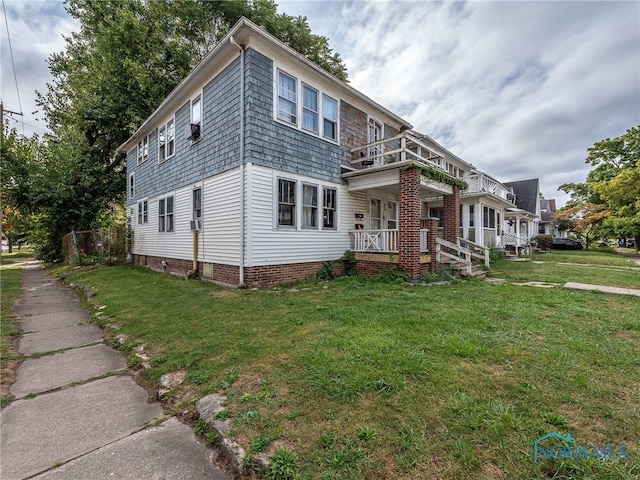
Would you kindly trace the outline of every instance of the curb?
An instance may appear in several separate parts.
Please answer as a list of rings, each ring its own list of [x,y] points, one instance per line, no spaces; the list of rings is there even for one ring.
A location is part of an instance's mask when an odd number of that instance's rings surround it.
[[[259,453],[254,456],[248,457],[243,447],[234,441],[224,436],[230,431],[230,419],[227,418],[223,420],[216,418],[220,412],[226,410],[223,406],[226,400],[225,396],[217,394],[211,394],[202,398],[197,402],[196,407],[198,415],[200,421],[206,424],[208,431],[215,436],[215,444],[219,449],[233,471],[238,477],[246,474],[248,470],[261,474],[265,472],[269,464],[269,457],[264,453]]]

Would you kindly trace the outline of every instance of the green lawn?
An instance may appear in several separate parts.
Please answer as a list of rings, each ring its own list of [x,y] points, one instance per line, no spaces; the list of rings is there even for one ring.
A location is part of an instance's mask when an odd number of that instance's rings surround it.
[[[405,284],[375,282],[356,277],[269,290],[228,290],[203,282],[183,279],[132,267],[107,267],[69,273],[66,280],[95,290],[90,302],[107,316],[100,323],[118,326],[110,335],[127,335],[127,348],[143,342],[151,360],[150,380],[154,382],[165,372],[186,370],[186,382],[171,394],[166,408],[175,413],[193,412],[196,399],[210,392],[227,394],[233,437],[252,453],[282,447],[297,455],[297,472],[302,479],[435,479],[636,478],[640,473],[640,418],[637,411],[640,401],[639,298],[558,288],[547,289],[512,285],[511,281],[574,281],[640,288],[640,268],[608,270],[561,265],[557,262],[630,266],[613,254],[572,253],[539,257],[543,264],[497,262],[490,275],[507,279],[507,284],[493,285],[480,281],[461,282],[446,286],[412,286]],[[533,441],[549,432],[570,433],[579,445],[625,447],[625,459],[533,460]]]
[[[13,253],[2,253],[0,261],[0,379],[0,406],[7,406],[10,402],[8,389],[12,378],[10,372],[14,365],[16,360],[20,358],[11,347],[11,341],[18,334],[15,315],[13,315],[12,308],[20,293],[21,286],[20,279],[20,266],[34,254],[31,250],[24,248],[20,250],[15,249]]]

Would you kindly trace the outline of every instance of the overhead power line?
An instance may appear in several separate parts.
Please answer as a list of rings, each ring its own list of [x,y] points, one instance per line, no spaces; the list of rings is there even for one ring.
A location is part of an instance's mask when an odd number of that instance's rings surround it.
[[[22,108],[20,94],[18,84],[16,71],[14,58],[13,53],[10,33],[9,29],[8,18],[6,11],[5,0],[2,0],[3,13],[5,18],[5,22],[7,34],[10,56],[13,72],[16,90],[18,102],[19,110],[19,115],[23,116],[22,112]],[[24,123],[22,123],[23,136],[24,134]]]

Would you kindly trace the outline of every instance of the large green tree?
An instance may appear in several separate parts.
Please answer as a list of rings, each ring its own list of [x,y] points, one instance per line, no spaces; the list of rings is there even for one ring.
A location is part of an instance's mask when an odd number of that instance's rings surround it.
[[[614,235],[619,238],[634,237],[637,250],[640,243],[640,126],[631,128],[622,135],[613,139],[608,138],[595,143],[588,151],[586,162],[595,167],[589,173],[584,183],[569,183],[558,187],[572,195],[564,212],[573,210],[573,215],[588,206],[589,212],[600,212],[592,218],[599,232]],[[591,218],[590,214],[584,218]]]
[[[116,154],[117,149],[242,16],[247,17],[311,60],[343,81],[347,81],[347,73],[340,56],[331,50],[327,38],[313,34],[305,18],[278,13],[277,6],[272,0],[178,1],[112,0],[67,0],[67,10],[79,23],[80,29],[66,38],[66,49],[49,57],[49,64],[53,79],[38,101],[44,112],[52,135],[47,143],[49,166],[57,170],[57,164],[64,165],[67,184],[59,193],[66,198],[53,204],[66,211],[52,211],[51,204],[43,205],[48,215],[57,218],[56,228],[50,235],[58,236],[60,231],[90,228],[104,207],[123,197],[125,190],[125,160]],[[50,249],[56,244],[56,238],[47,240]]]

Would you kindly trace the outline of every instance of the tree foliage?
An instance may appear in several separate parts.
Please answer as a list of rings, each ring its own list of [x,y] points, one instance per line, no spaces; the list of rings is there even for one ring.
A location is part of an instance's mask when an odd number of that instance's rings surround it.
[[[619,137],[612,139],[607,138],[594,144],[588,151],[586,162],[594,166],[584,183],[566,183],[559,188],[572,195],[566,207],[556,218],[566,220],[575,219],[577,214],[582,215],[580,222],[576,222],[576,229],[585,227],[586,219],[594,220],[593,228],[598,232],[620,238],[635,237],[636,249],[640,241],[640,126],[631,128]]]
[[[247,17],[308,58],[343,81],[348,77],[341,57],[330,49],[327,38],[313,34],[305,18],[278,13],[277,6],[272,0],[178,1],[114,0],[66,0],[68,13],[79,22],[80,29],[66,38],[66,50],[50,56],[48,61],[53,79],[47,86],[47,91],[38,95],[38,102],[46,117],[51,134],[46,140],[35,141],[42,151],[32,159],[37,165],[36,172],[43,170],[50,187],[26,198],[15,193],[12,206],[37,214],[38,238],[46,244],[47,256],[54,258],[60,255],[59,237],[72,229],[88,229],[94,225],[102,210],[123,199],[126,186],[124,159],[116,154],[117,149],[242,16]],[[35,182],[31,173],[17,172],[14,180],[23,186]]]

